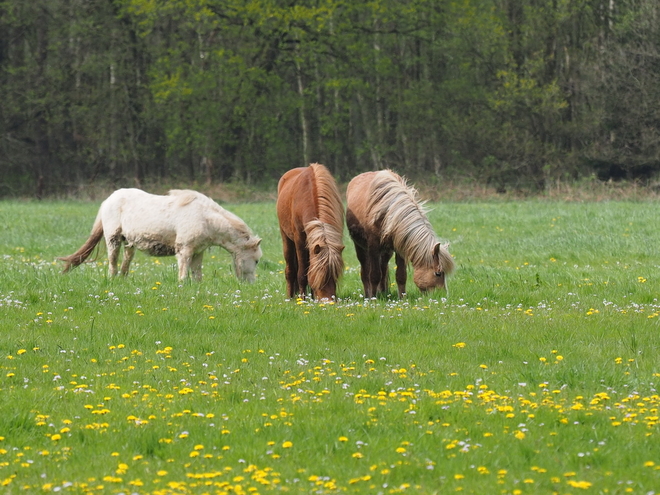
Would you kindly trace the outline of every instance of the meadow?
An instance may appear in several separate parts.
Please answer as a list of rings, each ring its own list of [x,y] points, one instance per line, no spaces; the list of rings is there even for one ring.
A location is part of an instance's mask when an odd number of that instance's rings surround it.
[[[127,278],[108,279],[105,255],[63,276],[56,257],[73,253],[87,238],[99,203],[75,201],[0,201],[0,463],[1,493],[134,493],[138,494],[307,493],[491,493],[495,494],[660,493],[659,407],[660,264],[658,260],[660,203],[648,201],[561,202],[530,199],[518,201],[448,202],[430,204],[429,217],[440,237],[449,241],[458,267],[445,292],[421,295],[409,280],[407,298],[398,300],[394,286],[389,298],[364,300],[354,249],[346,233],[345,269],[336,303],[286,299],[280,239],[273,202],[222,205],[242,217],[263,240],[263,255],[255,285],[242,284],[233,276],[229,254],[216,247],[205,253],[203,282],[178,283],[175,258],[154,258],[138,253]]]

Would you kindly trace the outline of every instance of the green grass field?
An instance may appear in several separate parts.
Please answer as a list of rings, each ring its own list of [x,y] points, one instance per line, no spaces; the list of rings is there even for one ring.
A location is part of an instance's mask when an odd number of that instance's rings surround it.
[[[660,285],[660,204],[653,202],[570,203],[530,201],[433,204],[429,216],[439,236],[449,241],[458,266],[446,293],[423,296],[410,283],[408,296],[364,301],[353,247],[346,234],[345,270],[336,304],[286,300],[279,232],[273,203],[226,205],[262,236],[264,253],[255,285],[241,284],[233,277],[229,255],[214,247],[205,256],[203,282],[178,284],[174,258],[151,258],[138,253],[127,278],[108,279],[104,251],[98,261],[61,276],[55,257],[73,253],[88,236],[99,203],[65,202],[0,202],[0,322],[0,490],[4,493],[137,493],[141,494],[232,493],[469,493],[492,494],[660,493],[659,385]]]

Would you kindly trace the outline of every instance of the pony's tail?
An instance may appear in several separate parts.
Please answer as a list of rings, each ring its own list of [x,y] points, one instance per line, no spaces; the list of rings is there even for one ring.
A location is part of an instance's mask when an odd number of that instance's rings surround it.
[[[92,231],[88,239],[83,246],[74,253],[68,256],[56,258],[59,260],[66,262],[62,273],[68,272],[69,270],[78,266],[87,260],[98,244],[103,236],[103,225],[100,216],[96,220],[93,226]]]

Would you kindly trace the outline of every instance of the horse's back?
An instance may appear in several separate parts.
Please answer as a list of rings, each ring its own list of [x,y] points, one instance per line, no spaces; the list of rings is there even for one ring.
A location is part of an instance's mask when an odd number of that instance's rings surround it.
[[[346,190],[347,210],[347,220],[349,231],[357,223],[361,225],[369,223],[370,213],[368,210],[369,202],[372,192],[372,186],[379,172],[372,171],[363,173],[353,178],[349,183]]]
[[[307,167],[299,167],[287,171],[281,178],[278,184],[278,194],[276,207],[279,222],[281,228],[289,237],[293,237],[295,231],[300,231],[310,215],[310,207],[314,207],[311,201],[312,181],[311,170]],[[316,217],[315,212],[311,212],[311,216]]]
[[[281,194],[285,195],[293,186],[299,176],[307,171],[308,167],[300,167],[291,169],[284,173],[280,179],[278,183],[278,199]]]

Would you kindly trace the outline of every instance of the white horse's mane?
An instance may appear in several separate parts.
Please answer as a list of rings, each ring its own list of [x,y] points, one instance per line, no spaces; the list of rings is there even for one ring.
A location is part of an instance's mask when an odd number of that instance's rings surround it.
[[[195,201],[201,202],[205,207],[222,215],[239,234],[239,238],[242,236],[247,243],[254,238],[253,233],[246,223],[236,215],[223,208],[210,198],[194,190],[187,190],[173,189],[168,192],[169,195],[177,198],[176,206],[183,207]]]

